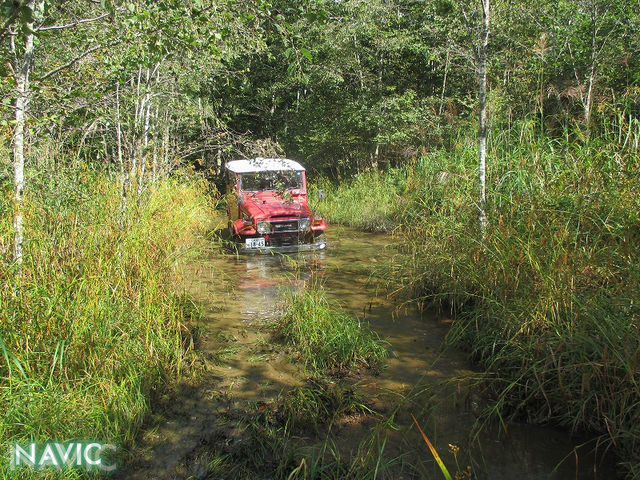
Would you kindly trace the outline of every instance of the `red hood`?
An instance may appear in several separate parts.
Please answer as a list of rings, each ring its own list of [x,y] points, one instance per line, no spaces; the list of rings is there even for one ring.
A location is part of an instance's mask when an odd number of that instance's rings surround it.
[[[264,219],[276,216],[281,217],[311,217],[311,212],[307,204],[307,199],[306,194],[293,195],[291,201],[285,201],[282,196],[275,192],[259,192],[255,194],[251,193],[242,193],[243,200],[242,208],[253,217],[257,220]]]

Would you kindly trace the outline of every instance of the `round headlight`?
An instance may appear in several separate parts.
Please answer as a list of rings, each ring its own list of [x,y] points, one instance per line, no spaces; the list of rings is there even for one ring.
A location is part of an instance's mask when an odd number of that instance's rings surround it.
[[[299,223],[299,230],[301,231],[305,231],[309,229],[310,225],[310,218],[300,218]]]
[[[260,234],[265,234],[270,233],[271,229],[270,223],[266,221],[260,221],[258,222],[257,223],[257,232]]]

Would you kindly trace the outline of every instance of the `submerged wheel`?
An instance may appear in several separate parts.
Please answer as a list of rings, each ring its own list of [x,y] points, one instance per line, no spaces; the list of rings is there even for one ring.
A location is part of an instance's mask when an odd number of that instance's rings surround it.
[[[224,248],[231,250],[236,250],[237,252],[239,236],[234,232],[233,226],[229,223],[226,228],[222,230],[221,239],[222,237]]]

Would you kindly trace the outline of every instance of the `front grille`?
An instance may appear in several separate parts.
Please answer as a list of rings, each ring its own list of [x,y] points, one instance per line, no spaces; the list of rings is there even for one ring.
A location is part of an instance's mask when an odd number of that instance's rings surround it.
[[[285,220],[271,221],[272,232],[277,233],[293,232],[297,232],[299,228],[298,222],[297,218],[292,220]]]
[[[298,235],[279,235],[277,236],[271,236],[267,242],[267,246],[280,247],[297,245],[299,242]]]

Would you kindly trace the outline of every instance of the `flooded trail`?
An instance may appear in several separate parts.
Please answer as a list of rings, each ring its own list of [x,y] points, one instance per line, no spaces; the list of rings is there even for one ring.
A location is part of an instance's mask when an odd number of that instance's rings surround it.
[[[415,415],[452,473],[456,471],[454,456],[449,452],[449,443],[460,447],[459,461],[461,470],[471,465],[476,479],[614,479],[615,472],[610,463],[598,464],[587,448],[576,448],[587,439],[573,437],[561,430],[512,423],[500,434],[486,430],[477,441],[471,442],[470,437],[482,399],[467,387],[475,372],[462,353],[450,349],[443,352],[442,343],[452,321],[446,316],[419,312],[411,308],[397,309],[370,276],[372,267],[392,254],[393,239],[386,235],[362,233],[349,228],[331,227],[328,250],[296,256],[247,256],[217,255],[187,267],[185,289],[202,307],[204,316],[200,326],[202,334],[199,346],[205,371],[197,380],[181,385],[176,393],[166,398],[151,421],[143,438],[144,454],[121,471],[121,478],[219,478],[208,476],[203,453],[211,446],[223,442],[227,446],[243,441],[241,433],[235,432],[233,421],[220,425],[219,419],[262,409],[284,391],[303,384],[308,376],[301,365],[293,363],[281,346],[270,341],[269,324],[276,318],[280,289],[297,288],[312,280],[320,282],[330,297],[339,301],[343,308],[370,324],[380,337],[389,342],[391,354],[387,366],[378,374],[362,370],[348,379],[379,415],[350,418],[333,430],[335,444],[348,455],[383,419],[393,415],[396,428],[388,429],[385,454],[407,464],[419,465],[421,474],[403,475],[394,478],[444,478],[412,422],[411,415]]]

